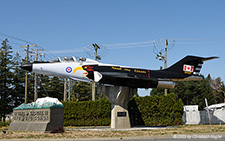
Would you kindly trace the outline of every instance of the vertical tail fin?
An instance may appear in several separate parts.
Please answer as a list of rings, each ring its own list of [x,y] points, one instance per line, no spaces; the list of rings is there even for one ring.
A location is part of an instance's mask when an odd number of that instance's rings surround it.
[[[170,67],[166,69],[165,70],[165,71],[174,72],[180,74],[199,74],[200,71],[202,67],[203,62],[206,61],[213,59],[219,58],[217,57],[210,57],[206,58],[194,56],[187,56],[185,57]]]

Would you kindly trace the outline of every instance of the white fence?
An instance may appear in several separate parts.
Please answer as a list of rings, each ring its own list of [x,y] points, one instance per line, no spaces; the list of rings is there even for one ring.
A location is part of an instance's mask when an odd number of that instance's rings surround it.
[[[196,110],[185,110],[185,106],[184,108],[184,111],[182,119],[183,119],[183,124],[208,124],[210,123],[209,120],[207,111],[205,110],[199,111],[195,109],[197,108],[191,108]],[[225,109],[223,108],[219,108],[221,109],[214,109],[209,111],[210,113],[211,119],[211,123],[214,124],[225,124]]]

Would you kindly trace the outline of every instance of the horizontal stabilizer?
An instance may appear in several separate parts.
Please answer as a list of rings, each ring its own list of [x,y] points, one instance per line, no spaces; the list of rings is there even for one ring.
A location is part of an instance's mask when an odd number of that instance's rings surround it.
[[[220,57],[210,57],[206,58],[202,58],[202,61],[206,61],[219,58]]]

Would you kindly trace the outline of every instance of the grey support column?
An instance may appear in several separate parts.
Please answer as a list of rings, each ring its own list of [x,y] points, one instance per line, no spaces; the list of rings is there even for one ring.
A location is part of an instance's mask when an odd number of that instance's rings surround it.
[[[111,128],[118,129],[122,129],[129,128],[131,127],[130,122],[128,110],[127,103],[133,96],[135,93],[136,95],[137,90],[136,88],[132,88],[120,86],[107,86],[99,85],[98,88],[110,102],[112,104],[111,119]]]

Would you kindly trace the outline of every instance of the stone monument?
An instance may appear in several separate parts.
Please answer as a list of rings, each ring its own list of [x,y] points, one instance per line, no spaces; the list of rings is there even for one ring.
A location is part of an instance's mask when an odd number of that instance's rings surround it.
[[[49,132],[57,128],[63,128],[63,118],[64,106],[57,98],[53,98],[48,97],[44,98],[40,98],[35,102],[30,103],[26,104],[22,104],[19,106],[13,109],[13,119],[10,125],[8,130],[15,131],[34,131]]]

